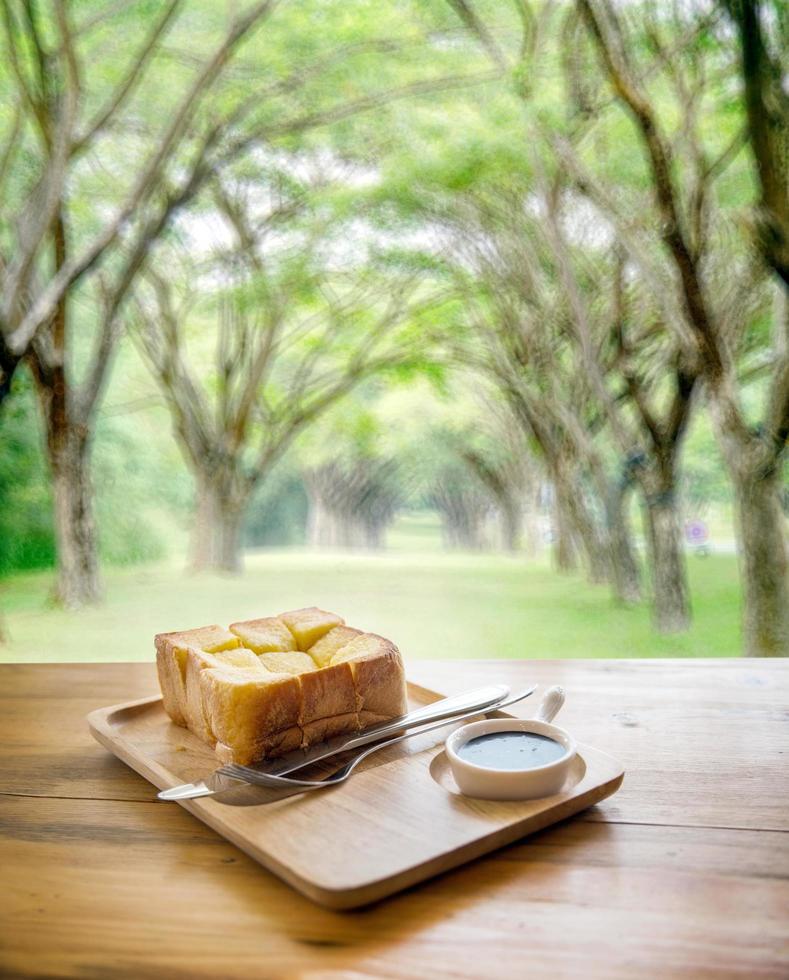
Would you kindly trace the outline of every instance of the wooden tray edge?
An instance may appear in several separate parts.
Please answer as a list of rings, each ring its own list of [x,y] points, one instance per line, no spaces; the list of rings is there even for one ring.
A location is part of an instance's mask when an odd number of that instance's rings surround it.
[[[332,889],[310,881],[255,846],[226,823],[222,806],[211,799],[178,801],[183,808],[263,866],[319,905],[337,911],[352,910],[378,901],[432,877],[441,874],[574,815],[615,793],[623,782],[624,768],[610,756],[592,747],[578,745],[580,755],[587,749],[609,761],[615,773],[606,780],[529,818],[528,830],[517,822],[485,835],[455,849],[386,877],[356,887]],[[161,696],[153,696],[94,710],[86,718],[90,732],[102,746],[160,790],[173,786],[168,769],[138,755],[133,746],[111,726],[110,720],[117,712],[160,702]],[[408,682],[409,688],[427,698],[436,700],[444,696],[424,686]]]

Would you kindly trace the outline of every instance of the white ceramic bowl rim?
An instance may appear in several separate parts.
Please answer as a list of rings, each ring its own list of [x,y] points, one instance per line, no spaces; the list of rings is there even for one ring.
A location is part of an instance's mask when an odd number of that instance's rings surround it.
[[[481,773],[499,773],[503,774],[544,772],[566,764],[569,757],[575,754],[577,750],[575,742],[566,730],[552,724],[535,719],[493,719],[466,724],[451,734],[445,744],[447,752],[461,765]],[[459,755],[458,750],[474,738],[487,734],[506,731],[517,732],[532,732],[536,734],[543,734],[563,744],[566,752],[557,759],[543,765],[525,768],[505,769],[479,765]],[[477,735],[475,730],[484,729]],[[555,739],[554,733],[560,737]]]

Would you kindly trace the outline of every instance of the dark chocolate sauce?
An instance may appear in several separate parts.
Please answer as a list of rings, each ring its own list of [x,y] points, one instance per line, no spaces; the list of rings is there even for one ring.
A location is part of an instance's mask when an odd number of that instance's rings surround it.
[[[483,767],[500,770],[519,770],[536,768],[558,760],[568,753],[565,746],[553,739],[544,735],[531,732],[515,731],[502,731],[489,733],[470,739],[457,750],[458,757],[466,761]]]

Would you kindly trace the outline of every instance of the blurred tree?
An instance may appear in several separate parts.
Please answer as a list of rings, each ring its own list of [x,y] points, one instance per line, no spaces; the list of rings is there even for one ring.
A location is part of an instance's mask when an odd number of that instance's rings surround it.
[[[198,508],[193,566],[234,571],[240,567],[239,532],[251,495],[299,433],[364,379],[389,367],[418,363],[424,358],[428,339],[418,316],[439,301],[437,297],[415,292],[416,277],[413,271],[391,273],[382,268],[333,270],[327,263],[330,225],[336,237],[341,231],[326,215],[314,212],[305,193],[293,185],[287,201],[277,192],[261,204],[259,179],[216,188],[217,202],[236,238],[225,268],[227,287],[215,290],[215,374],[208,375],[189,366],[186,355],[188,319],[198,272],[188,261],[178,282],[172,259],[166,277],[152,270],[147,274],[152,287],[138,302],[136,339],[172,410],[175,433],[197,482]],[[286,212],[290,234],[276,242],[271,233]],[[222,281],[222,255],[213,270],[215,280]],[[298,211],[302,224],[297,230],[292,221]]]
[[[184,514],[186,474],[182,477],[174,466],[166,436],[161,433],[161,422],[139,414],[140,403],[125,403],[119,398],[114,405],[105,406],[97,421],[97,443],[93,462],[100,533],[99,547],[102,560],[116,565],[159,558],[181,537],[172,530]],[[0,415],[0,577],[18,571],[55,567],[56,557],[50,479],[37,418],[36,391],[29,371],[24,367],[14,375],[14,391]],[[136,382],[128,367],[125,376],[128,387]]]
[[[366,548],[374,551],[383,547],[386,528],[390,525],[401,502],[396,461],[360,455],[350,458],[347,453],[337,458],[312,467],[304,472],[310,500],[308,540],[313,547]]]
[[[277,466],[267,480],[260,485],[251,499],[243,531],[242,543],[249,547],[268,547],[301,546],[307,544],[307,529],[309,510],[309,502],[306,489],[295,459],[290,454],[286,454],[281,465]]]
[[[409,500],[410,480],[397,456],[384,419],[380,415],[378,402],[382,385],[381,379],[375,379],[356,388],[352,394],[328,413],[300,442],[298,451],[310,502],[307,539],[313,547],[339,547],[379,549],[384,546],[385,533],[400,507]]]
[[[655,625],[662,632],[684,631],[690,624],[690,605],[676,490],[679,453],[698,373],[694,360],[676,345],[654,344],[655,326],[647,324],[634,336],[626,337],[624,259],[617,257],[613,274],[610,261],[612,230],[605,215],[598,212],[593,219],[597,239],[584,228],[577,194],[569,187],[565,160],[545,162],[543,155],[559,128],[549,116],[541,147],[531,140],[527,152],[530,182],[489,224],[508,222],[504,246],[496,249],[497,262],[507,267],[507,282],[524,291],[522,312],[510,328],[522,334],[512,353],[523,358],[536,343],[540,328],[532,329],[525,340],[524,317],[539,309],[542,319],[558,317],[555,342],[576,348],[570,362],[588,378],[588,412],[601,416],[620,459],[617,476],[605,483],[597,456],[582,433],[587,426],[582,413],[572,425],[576,435],[570,454],[583,459],[582,443],[588,444],[586,453],[606,515],[606,540],[591,547],[608,551],[610,573],[617,599],[634,600],[639,594],[637,570],[627,528],[625,500],[629,489],[637,486],[644,502]],[[572,99],[579,103],[579,115],[585,124],[590,117],[589,96],[579,75],[584,65],[571,30],[563,34],[561,58]],[[562,520],[563,498],[562,479],[555,473],[558,526],[574,522],[588,528],[591,522],[582,514]],[[536,33],[519,54],[533,70],[544,43],[535,42]],[[480,20],[460,14],[489,50],[492,42]],[[527,117],[530,129],[539,133],[546,100],[540,100]],[[537,363],[536,373],[559,372],[563,356],[560,352],[548,368],[544,358]],[[566,421],[579,406],[567,388],[563,407]],[[545,16],[525,28],[538,33],[546,30]],[[556,451],[545,434],[545,451]],[[499,63],[506,57],[501,52],[492,55]],[[601,302],[607,294],[613,297],[612,305]],[[531,87],[520,92],[531,101]],[[510,241],[520,235],[520,249]],[[565,295],[555,296],[557,284]],[[669,398],[664,392],[669,385],[673,390]],[[574,126],[583,135],[584,125]]]
[[[781,461],[789,429],[789,362],[786,317],[776,317],[771,356],[772,372],[762,419],[755,426],[744,409],[741,395],[743,352],[749,352],[754,317],[742,309],[738,294],[750,291],[754,268],[741,241],[724,253],[728,268],[720,262],[720,231],[729,232],[715,183],[737,157],[749,133],[759,168],[761,188],[760,242],[768,261],[780,272],[785,256],[788,182],[786,176],[787,99],[780,87],[782,53],[786,53],[786,20],[774,5],[749,2],[725,4],[739,26],[748,118],[746,129],[742,104],[731,92],[732,34],[721,27],[721,6],[633,4],[618,8],[601,0],[577,0],[561,31],[570,112],[560,112],[534,80],[550,78],[544,55],[556,35],[551,4],[542,7],[538,17],[526,16],[520,51],[510,56],[467,3],[449,1],[497,66],[511,65],[521,97],[538,105],[539,135],[552,147],[577,188],[605,212],[632,263],[665,312],[665,329],[674,333],[686,378],[703,376],[716,427],[737,497],[739,543],[743,573],[745,646],[748,653],[770,655],[789,651],[789,582],[785,523],[780,509]],[[596,53],[611,91],[600,94],[590,82],[593,72],[587,41]],[[612,106],[625,111],[632,128],[625,129],[605,111]],[[650,207],[643,192],[636,205],[627,192],[636,187],[650,194]],[[641,153],[630,162],[619,149],[636,145]],[[605,146],[590,167],[588,146]],[[748,188],[748,176],[739,178],[739,188]],[[707,125],[708,114],[720,121],[718,126]]]
[[[518,180],[511,178],[506,189],[501,182],[466,190],[462,198],[431,204],[433,219],[442,222],[452,235],[446,246],[473,330],[458,350],[460,358],[496,380],[527,437],[537,443],[552,484],[556,511],[555,540],[559,567],[572,565],[571,538],[580,542],[592,581],[611,580],[617,600],[632,601],[639,596],[638,574],[624,508],[625,495],[632,481],[611,483],[598,439],[606,420],[593,375],[584,363],[584,349],[576,349],[572,339],[579,329],[573,318],[579,309],[567,304],[567,292],[556,289],[559,278],[546,234],[543,202]]]
[[[598,408],[605,416],[615,445],[621,455],[620,472],[605,497],[612,551],[623,546],[617,539],[626,520],[624,510],[626,491],[635,484],[643,499],[652,582],[654,619],[657,630],[668,634],[689,628],[691,613],[678,500],[678,472],[681,444],[690,414],[691,400],[697,378],[695,368],[674,344],[665,349],[664,335],[647,310],[630,310],[623,253],[618,246],[614,260],[591,270],[592,248],[572,249],[565,227],[573,200],[561,192],[558,175],[552,189],[544,186],[547,239],[558,267],[555,275],[565,288],[571,329],[570,340],[578,348],[579,364],[587,372]],[[613,295],[610,309],[603,307],[601,323],[595,323],[597,297],[588,287],[590,281]],[[624,381],[623,391],[617,391],[611,378]],[[625,544],[625,555],[633,550]]]
[[[449,548],[468,550],[481,550],[486,547],[485,525],[491,514],[493,503],[490,493],[460,460],[448,458],[436,470],[431,481],[427,500],[442,516],[442,528],[445,546]]]
[[[15,88],[15,114],[4,143],[2,177],[14,190],[5,196],[6,207],[14,201],[14,213],[6,213],[0,260],[0,397],[8,394],[12,375],[23,356],[28,355],[40,395],[52,481],[58,564],[57,599],[69,607],[99,598],[98,557],[89,459],[95,414],[119,332],[119,309],[151,246],[177,210],[192,196],[213,165],[208,158],[233,119],[217,117],[212,126],[198,130],[196,116],[237,46],[271,10],[270,0],[255,5],[234,21],[221,42],[199,66],[157,137],[144,143],[143,157],[109,215],[96,208],[87,224],[82,218],[85,202],[74,196],[75,185],[85,178],[81,167],[108,132],[123,120],[160,47],[162,39],[181,5],[180,0],[167,3],[131,58],[119,80],[106,89],[102,66],[85,57],[92,31],[100,27],[107,16],[102,12],[75,28],[65,4],[56,0],[48,17],[37,6],[3,1],[5,47],[10,68],[6,78]],[[98,279],[99,331],[91,359],[81,384],[73,378],[71,323],[75,291],[87,273],[108,257],[115,261]],[[173,182],[172,163],[181,177]]]
[[[518,552],[524,544],[524,530],[527,538],[525,543],[530,554],[537,550],[538,544],[534,539],[535,532],[531,522],[536,504],[540,470],[536,459],[508,407],[495,397],[478,397],[479,416],[475,427],[449,436],[449,445],[491,495],[497,512],[500,529],[500,547],[505,551]]]
[[[533,555],[540,546],[539,533],[535,525],[541,469],[506,404],[483,380],[465,370],[443,371],[441,385],[428,402],[423,395],[415,394],[415,418],[406,430],[399,416],[389,420],[389,426],[397,429],[397,437],[390,440],[412,503],[431,506],[441,513],[445,545],[465,549],[498,548],[507,551],[521,550],[525,529],[527,550]]]
[[[629,31],[612,7],[587,0],[577,1],[616,99],[629,114],[649,168],[658,218],[648,229],[659,241],[673,265],[683,315],[672,326],[680,333],[689,359],[694,359],[709,391],[714,424],[728,465],[737,500],[739,543],[743,573],[745,650],[750,656],[789,654],[789,565],[785,522],[781,507],[781,464],[789,431],[789,314],[787,305],[775,319],[771,377],[761,420],[753,426],[743,406],[739,370],[747,319],[732,329],[729,311],[721,311],[719,293],[706,273],[712,238],[708,224],[711,212],[712,185],[718,171],[740,145],[739,135],[715,157],[696,119],[712,59],[706,54],[710,44],[690,47],[688,59],[668,50],[665,33],[679,26],[668,17],[663,21],[647,8]],[[761,235],[775,268],[783,267],[789,187],[786,180],[786,98],[778,101],[778,125],[765,98],[775,88],[768,75],[773,73],[761,36],[760,4],[743,3],[740,25],[756,32],[756,36],[741,36],[745,71],[757,75],[746,86],[750,133],[761,168],[764,217],[771,230]],[[666,65],[669,83],[676,89],[676,104],[689,108],[680,136],[691,152],[696,165],[683,171],[691,192],[686,194],[678,175],[665,113],[640,77],[635,57],[638,32],[643,31]],[[682,24],[698,25],[698,11],[675,11],[673,16]],[[785,31],[785,20],[779,17],[775,29]]]

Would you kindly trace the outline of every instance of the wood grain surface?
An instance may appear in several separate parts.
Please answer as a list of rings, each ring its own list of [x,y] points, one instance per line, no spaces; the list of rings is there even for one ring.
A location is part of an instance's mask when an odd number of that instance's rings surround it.
[[[8,665],[0,667],[0,974],[15,977],[101,977],[562,976],[639,977],[789,977],[789,661],[671,661],[429,662],[412,664],[415,681],[451,693],[498,678],[515,685],[561,683],[569,694],[560,720],[576,736],[621,760],[628,774],[619,793],[585,813],[366,909],[340,913],[316,907],[178,806],[157,802],[154,788],[91,740],[83,717],[97,707],[157,692],[153,665]],[[331,827],[325,827],[326,848],[331,848]]]

